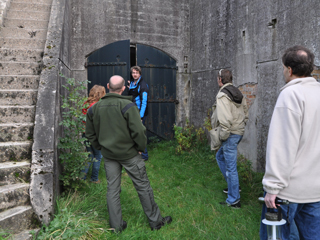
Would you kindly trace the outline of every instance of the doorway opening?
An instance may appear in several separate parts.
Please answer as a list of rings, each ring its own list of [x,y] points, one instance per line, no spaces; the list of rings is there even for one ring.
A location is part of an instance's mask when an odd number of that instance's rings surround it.
[[[88,92],[94,84],[98,84],[106,87],[107,83],[111,76],[118,75],[122,76],[127,82],[131,77],[130,72],[130,68],[137,65],[141,67],[141,74],[144,80],[149,86],[148,107],[148,115],[146,121],[147,135],[149,139],[153,137],[164,139],[172,139],[174,135],[173,126],[175,122],[175,106],[178,101],[176,99],[176,74],[177,70],[176,61],[166,53],[153,47],[141,44],[130,44],[130,40],[123,40],[105,46],[97,50],[88,56],[86,65],[88,69],[88,79],[90,82],[88,85]],[[127,91],[123,94],[128,94]]]

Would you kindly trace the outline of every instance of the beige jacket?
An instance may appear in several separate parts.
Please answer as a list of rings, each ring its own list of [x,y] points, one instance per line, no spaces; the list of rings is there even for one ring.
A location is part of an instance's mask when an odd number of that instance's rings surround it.
[[[229,136],[231,134],[243,135],[245,130],[245,126],[248,119],[248,109],[245,97],[242,98],[241,104],[235,102],[231,100],[227,94],[220,91],[229,85],[233,85],[230,83],[224,85],[220,89],[216,97],[216,102],[213,106],[213,113],[211,119],[212,128],[221,127],[221,129],[219,132],[219,139],[224,142]]]
[[[262,182],[265,191],[271,194],[275,194],[279,197],[297,203],[310,203],[320,201],[320,123],[320,83],[311,77],[295,79],[287,83],[282,89],[275,106],[270,125],[268,136],[266,158],[266,168],[264,177]]]

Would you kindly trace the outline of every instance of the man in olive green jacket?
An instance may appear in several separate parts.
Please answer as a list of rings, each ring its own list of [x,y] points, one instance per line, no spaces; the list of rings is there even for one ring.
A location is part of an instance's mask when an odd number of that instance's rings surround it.
[[[112,76],[107,86],[110,91],[97,103],[88,110],[86,121],[86,136],[92,145],[97,149],[101,151],[105,161],[105,167],[107,179],[107,204],[109,215],[110,226],[114,229],[115,232],[120,232],[126,228],[127,224],[122,218],[122,214],[120,202],[121,182],[121,171],[123,166],[131,179],[137,191],[139,198],[152,230],[158,230],[167,223],[171,222],[172,218],[169,216],[163,218],[157,205],[154,200],[153,191],[150,185],[146,172],[145,163],[140,155],[144,150],[146,146],[146,137],[145,132],[146,130],[141,121],[139,111],[136,105],[132,101],[132,96],[123,96],[120,94],[125,90],[124,79],[120,76]]]
[[[219,139],[221,142],[221,146],[216,155],[217,162],[224,177],[228,184],[228,187],[222,191],[228,194],[226,201],[219,204],[224,204],[230,207],[237,208],[241,208],[239,181],[237,169],[237,147],[242,138],[245,130],[245,126],[248,119],[248,111],[246,101],[241,92],[237,88],[232,85],[232,73],[228,70],[219,70],[218,83],[220,89],[216,97],[216,107],[214,112],[212,121],[214,125],[219,127]]]

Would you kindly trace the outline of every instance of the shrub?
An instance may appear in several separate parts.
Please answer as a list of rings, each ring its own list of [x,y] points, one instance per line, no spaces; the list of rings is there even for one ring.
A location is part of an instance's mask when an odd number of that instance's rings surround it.
[[[80,180],[83,176],[82,170],[83,170],[89,161],[88,154],[85,150],[84,143],[85,138],[81,137],[84,130],[84,126],[85,116],[82,112],[83,104],[85,102],[86,98],[83,93],[86,88],[88,81],[80,81],[76,82],[74,78],[67,78],[62,75],[60,75],[66,79],[66,85],[62,86],[69,91],[67,97],[62,97],[62,107],[64,110],[62,113],[62,120],[59,125],[63,126],[63,132],[64,136],[59,139],[58,147],[60,150],[59,159],[63,167],[63,171],[60,178],[65,188],[76,189],[80,186]]]
[[[175,138],[177,141],[178,146],[176,148],[176,153],[181,153],[184,151],[191,151],[191,150],[194,146],[198,146],[206,142],[206,136],[203,129],[201,127],[197,129],[192,125],[190,125],[190,123],[188,119],[187,119],[184,127],[182,127],[175,125],[174,124]]]

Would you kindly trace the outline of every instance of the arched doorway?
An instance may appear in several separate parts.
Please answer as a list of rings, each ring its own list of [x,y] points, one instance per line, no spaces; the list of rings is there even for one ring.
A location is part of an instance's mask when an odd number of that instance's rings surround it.
[[[93,85],[98,84],[106,87],[109,79],[112,75],[120,75],[126,80],[130,80],[130,67],[137,65],[141,67],[143,79],[146,81],[149,87],[148,108],[148,115],[146,123],[148,139],[155,137],[163,139],[173,139],[173,125],[175,122],[175,106],[177,102],[176,97],[176,73],[177,69],[175,60],[163,51],[146,45],[138,44],[130,44],[130,40],[123,40],[105,46],[97,50],[88,56],[86,66],[88,70],[88,79],[91,83],[87,86],[89,91]],[[123,94],[127,94],[127,90]]]

